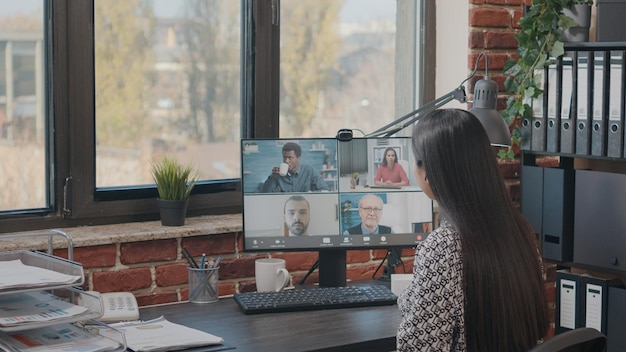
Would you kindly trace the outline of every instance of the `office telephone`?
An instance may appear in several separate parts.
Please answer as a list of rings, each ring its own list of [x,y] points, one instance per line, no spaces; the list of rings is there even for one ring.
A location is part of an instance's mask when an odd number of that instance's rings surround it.
[[[97,319],[103,322],[115,322],[137,320],[139,319],[139,313],[137,300],[133,294],[129,292],[117,292],[99,293],[91,290],[90,293],[101,296],[101,302],[102,300],[104,315]]]

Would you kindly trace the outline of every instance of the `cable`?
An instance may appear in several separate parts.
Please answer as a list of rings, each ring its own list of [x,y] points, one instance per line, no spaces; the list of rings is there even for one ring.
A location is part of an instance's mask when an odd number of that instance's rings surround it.
[[[313,271],[319,267],[319,258],[311,267],[308,271],[306,275],[300,280],[298,284],[301,285],[303,285],[308,277]]]

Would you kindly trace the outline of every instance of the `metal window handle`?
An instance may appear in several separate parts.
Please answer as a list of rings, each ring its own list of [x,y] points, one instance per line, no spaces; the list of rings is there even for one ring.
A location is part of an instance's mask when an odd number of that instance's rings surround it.
[[[278,26],[280,21],[280,0],[271,0],[272,20],[272,25]]]

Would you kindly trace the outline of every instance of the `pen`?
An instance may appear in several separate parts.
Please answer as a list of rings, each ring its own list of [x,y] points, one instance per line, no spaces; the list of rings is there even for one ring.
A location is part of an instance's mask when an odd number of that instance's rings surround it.
[[[202,252],[201,260],[200,268],[202,269],[206,268],[205,267],[206,254]]]
[[[223,257],[219,256],[218,257],[214,263],[212,267],[215,268],[217,268],[222,258]]]
[[[182,251],[183,256],[184,256],[188,263],[190,267],[194,268],[198,268],[198,266],[197,264],[189,252],[186,248],[183,248]]]

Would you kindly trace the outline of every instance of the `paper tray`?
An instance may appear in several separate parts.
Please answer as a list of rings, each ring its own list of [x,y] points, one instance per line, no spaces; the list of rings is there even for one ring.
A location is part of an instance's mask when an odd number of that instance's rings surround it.
[[[26,283],[20,287],[0,287],[0,295],[26,291],[42,290],[72,286],[78,286],[84,284],[84,273],[82,265],[78,263],[57,257],[41,252],[36,252],[25,250],[10,251],[0,252],[0,262],[20,260],[22,264],[48,270],[65,275],[76,276],[76,280],[70,283],[66,282],[61,283],[57,282],[51,282],[46,284],[36,283]]]
[[[64,309],[55,320],[40,321],[36,318],[41,318],[49,316],[48,309],[41,309],[42,315],[36,315],[37,309],[33,309],[29,307],[20,307],[11,313],[18,315],[27,315],[31,314],[36,317],[28,320],[30,321],[19,324],[4,324],[4,320],[0,315],[0,331],[8,332],[25,330],[57,325],[65,323],[72,323],[96,319],[101,317],[104,311],[102,302],[99,295],[95,295],[75,288],[63,288],[53,290],[47,293],[54,295],[66,304],[70,304],[85,310],[72,315],[69,309]],[[13,297],[24,297],[25,293],[18,293],[13,296],[8,295],[0,296],[0,300],[7,300]],[[20,306],[19,302],[13,304]]]

